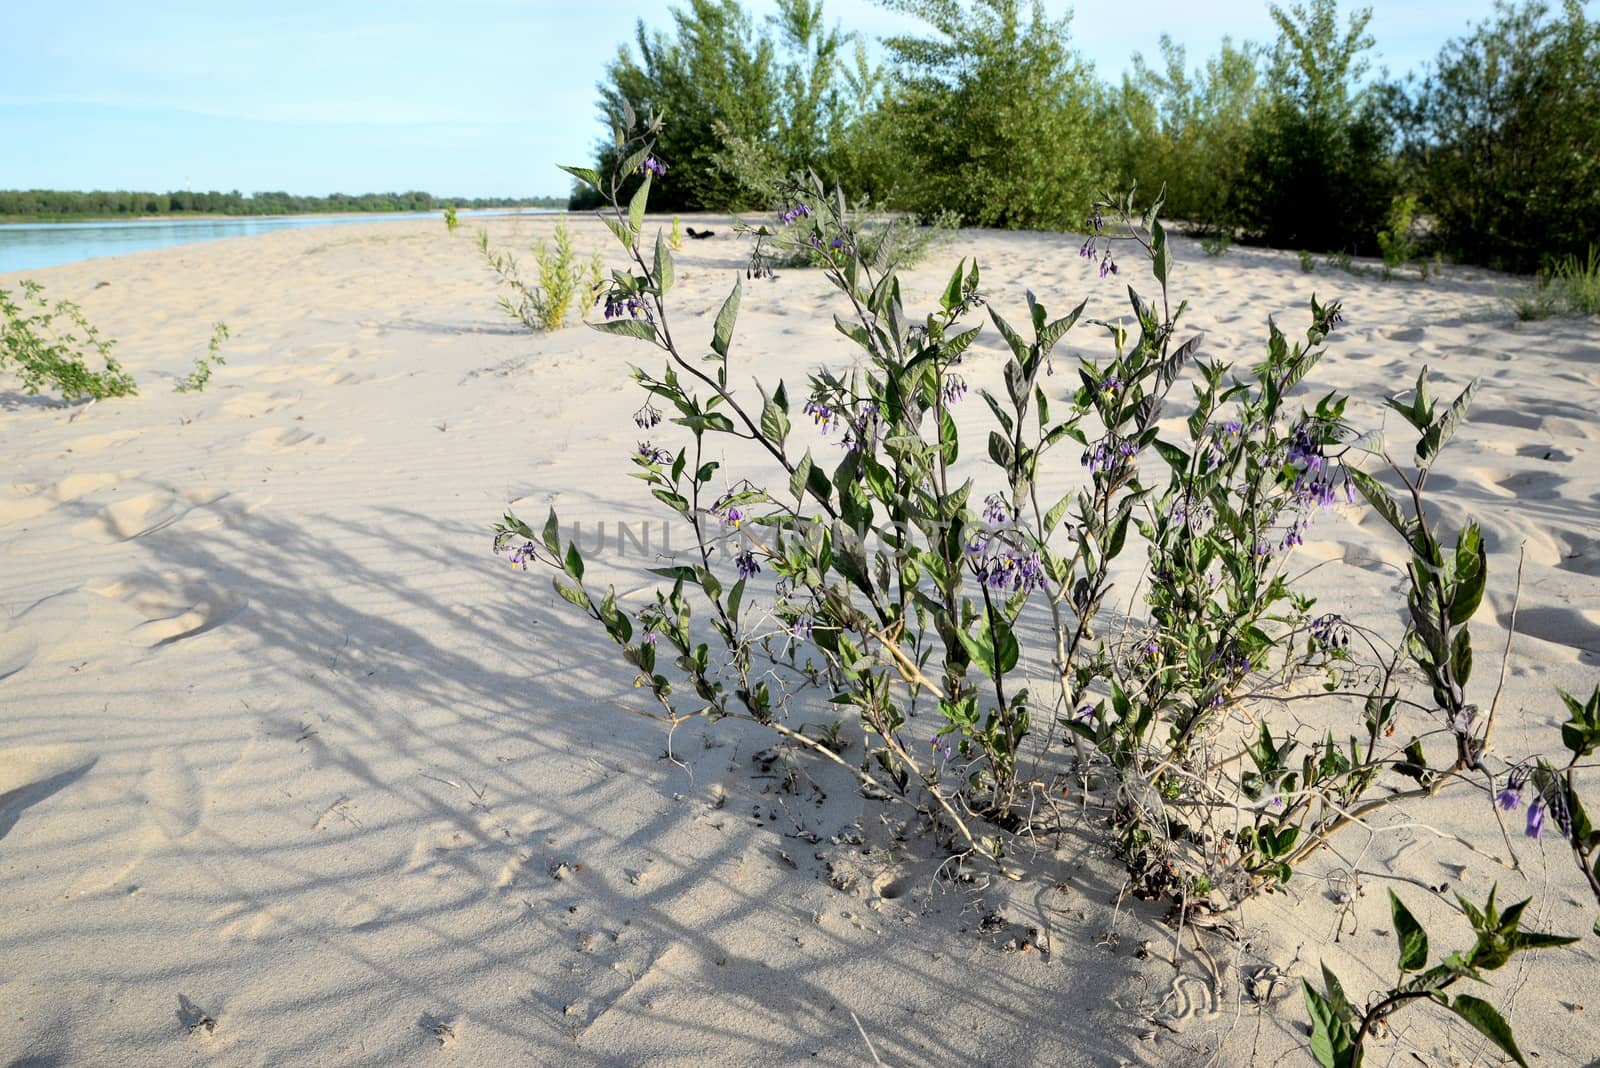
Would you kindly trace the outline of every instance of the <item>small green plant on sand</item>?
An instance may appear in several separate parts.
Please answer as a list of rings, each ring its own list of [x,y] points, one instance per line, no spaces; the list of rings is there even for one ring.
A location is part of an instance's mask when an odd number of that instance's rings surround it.
[[[38,283],[24,279],[20,284],[20,304],[15,301],[11,292],[0,288],[0,313],[5,321],[0,326],[0,370],[9,370],[18,376],[25,392],[33,396],[50,389],[59,393],[64,401],[94,400],[131,395],[137,392],[135,383],[110,353],[116,341],[104,338],[76,304],[63,299],[50,304]],[[104,370],[92,370],[86,361],[90,353],[104,363]]]
[[[668,242],[669,246],[672,251],[681,251],[684,238],[684,234],[681,228],[679,217],[674,215],[672,220],[672,224],[668,236]]]
[[[1555,314],[1582,316],[1600,314],[1600,247],[1591,246],[1586,257],[1569,256],[1540,273],[1534,283],[1512,298],[1511,306],[1518,319],[1525,321],[1546,319]]]
[[[216,367],[226,363],[221,353],[221,345],[230,335],[227,325],[222,322],[216,322],[213,328],[213,335],[208,344],[207,354],[196,358],[194,369],[175,388],[177,392],[202,392]]]
[[[1299,267],[1302,273],[1312,273],[1315,268],[1314,257],[1310,251],[1301,249],[1298,254]]]
[[[1232,243],[1230,237],[1224,233],[1211,234],[1201,238],[1201,247],[1206,256],[1215,258],[1224,255]]]
[[[1449,1010],[1478,1030],[1519,1066],[1528,1064],[1514,1040],[1510,1024],[1491,1003],[1467,993],[1450,997],[1445,991],[1463,978],[1486,983],[1483,972],[1496,970],[1521,951],[1571,944],[1574,938],[1520,930],[1520,919],[1529,899],[1498,911],[1493,889],[1482,909],[1457,896],[1461,911],[1471,923],[1476,939],[1471,948],[1446,955],[1433,967],[1426,967],[1430,942],[1424,927],[1392,891],[1389,896],[1398,946],[1398,979],[1391,987],[1360,1010],[1351,1003],[1338,977],[1323,964],[1323,992],[1302,979],[1305,1002],[1312,1022],[1310,1049],[1321,1068],[1359,1068],[1363,1063],[1366,1041],[1377,1034],[1389,1016],[1411,1002],[1427,999]]]
[[[1377,240],[1384,264],[1383,274],[1386,279],[1397,269],[1416,258],[1418,249],[1412,235],[1417,199],[1413,193],[1394,198],[1385,229],[1378,231]],[[1425,261],[1419,267],[1423,277],[1427,276],[1427,265]]]
[[[453,206],[444,208],[443,217],[447,228],[447,232],[453,234],[459,225],[457,214],[457,209]]]
[[[499,297],[498,304],[507,315],[535,332],[555,331],[564,326],[570,310],[581,294],[591,295],[599,290],[601,282],[597,256],[586,265],[581,262],[568,229],[563,221],[556,224],[553,248],[543,240],[533,250],[538,284],[530,284],[522,278],[519,265],[512,253],[491,249],[486,228],[478,230],[478,244],[485,261],[498,276],[501,286],[509,292]]]

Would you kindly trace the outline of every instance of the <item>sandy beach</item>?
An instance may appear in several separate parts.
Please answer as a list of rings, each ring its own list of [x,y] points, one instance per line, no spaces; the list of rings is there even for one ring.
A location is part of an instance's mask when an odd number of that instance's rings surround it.
[[[1533,1064],[1600,1064],[1600,949],[1593,900],[1557,839],[1502,841],[1487,795],[1463,793],[1382,816],[1232,919],[1239,936],[1176,934],[1160,906],[1118,896],[1124,873],[1091,822],[1016,857],[1022,880],[951,864],[911,808],[866,799],[842,768],[762,758],[772,737],[734,723],[665,729],[629,713],[632,675],[602,636],[552,593],[546,573],[513,571],[490,551],[490,525],[509,506],[532,522],[553,505],[577,524],[593,576],[638,600],[660,562],[663,511],[630,474],[640,396],[627,371],[648,349],[580,327],[534,336],[503,316],[471,234],[429,219],[292,230],[0,276],[1,289],[27,276],[81,305],[140,383],[142,396],[65,409],[0,383],[0,1064],[23,1066],[513,1064],[1310,1065],[1299,982],[1326,960],[1362,998],[1393,976],[1388,889],[1428,923],[1436,954],[1467,943],[1452,897],[1534,898],[1525,926],[1587,937],[1570,948],[1517,958],[1478,993],[1506,1009]],[[1517,323],[1504,300],[1522,280],[1462,267],[1425,282],[1300,269],[1294,253],[1240,248],[1214,259],[1179,238],[1173,293],[1188,300],[1207,355],[1249,364],[1261,353],[1269,314],[1298,333],[1311,295],[1344,299],[1346,320],[1304,392],[1347,391],[1353,423],[1401,429],[1381,403],[1429,365],[1444,396],[1479,377],[1475,408],[1429,485],[1440,516],[1482,523],[1490,555],[1489,593],[1473,624],[1481,691],[1491,692],[1526,557],[1494,749],[1510,759],[1559,746],[1557,688],[1587,695],[1600,675],[1600,323],[1591,318]],[[1025,287],[1061,310],[1088,296],[1090,315],[1121,315],[1127,278],[1100,279],[1072,235],[967,231],[903,277],[908,306],[933,304],[957,257],[978,257],[992,303],[1020,321]],[[1320,606],[1399,632],[1405,550],[1374,515],[1343,505],[1316,520],[1299,555]],[[830,320],[837,299],[815,271],[747,284],[733,362],[798,390],[816,364],[852,358]],[[677,330],[702,339],[748,253],[723,218],[683,218],[719,235],[686,245],[677,262]],[[1368,1064],[1500,1064],[1494,1046],[1467,1026],[1421,1010],[1396,1017]],[[205,393],[173,393],[221,319],[234,335]],[[971,385],[999,388],[1002,341],[986,328],[964,368]],[[489,219],[494,245],[525,250],[556,217]],[[573,218],[582,249],[618,250],[597,221]],[[973,397],[958,417],[974,436],[989,416]],[[618,538],[619,523],[652,536],[648,552]],[[1100,342],[1082,326],[1061,352]]]

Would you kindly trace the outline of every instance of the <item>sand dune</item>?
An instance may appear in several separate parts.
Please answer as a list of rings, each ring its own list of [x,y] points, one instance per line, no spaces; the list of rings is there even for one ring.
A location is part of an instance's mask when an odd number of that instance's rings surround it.
[[[1121,870],[1089,833],[1039,845],[1018,884],[948,867],[909,811],[866,800],[835,770],[802,764],[793,780],[756,758],[769,739],[734,727],[664,732],[619,710],[630,676],[539,576],[510,572],[489,553],[487,526],[509,503],[533,517],[552,504],[613,548],[592,555],[591,572],[639,597],[650,555],[615,551],[617,522],[661,524],[624,462],[638,438],[626,369],[644,350],[581,328],[535,338],[500,316],[472,239],[427,221],[285,231],[28,273],[113,335],[144,396],[67,410],[0,389],[0,1004],[0,1062],[33,1065],[153,1064],[866,1063],[909,1064],[1307,1063],[1298,980],[1326,958],[1363,997],[1392,973],[1387,888],[1403,893],[1444,950],[1464,930],[1438,889],[1536,899],[1536,928],[1587,933],[1595,910],[1556,844],[1519,839],[1512,871],[1485,801],[1393,814],[1239,917],[1243,940],[1177,949],[1156,908],[1117,899]],[[1515,280],[1463,269],[1426,283],[1300,271],[1293,253],[1238,249],[1212,260],[1181,240],[1176,285],[1213,357],[1253,360],[1269,314],[1298,330],[1310,295],[1344,297],[1348,322],[1306,389],[1350,392],[1352,420],[1399,430],[1380,402],[1428,365],[1445,391],[1480,377],[1477,407],[1431,484],[1441,516],[1483,524],[1494,575],[1474,628],[1482,665],[1506,641],[1519,551],[1527,558],[1497,749],[1517,756],[1556,744],[1554,687],[1587,693],[1600,675],[1600,323],[1515,323],[1499,300]],[[1030,287],[1052,308],[1090,296],[1091,314],[1118,315],[1124,278],[1101,282],[1067,235],[968,233],[905,278],[908,302],[933,300],[957,255],[979,256],[993,301],[1010,312]],[[1600,1059],[1600,939],[1497,972],[1491,1001],[1512,1005],[1522,1047],[1546,1066]],[[792,271],[747,290],[734,359],[795,389],[814,362],[850,359],[821,277]],[[1403,552],[1358,508],[1319,518],[1304,555],[1326,609],[1397,624]],[[721,219],[719,237],[687,244],[679,262],[677,330],[702,336],[744,260]],[[1482,1036],[1419,1011],[1401,1018],[1369,1063],[1498,1064]],[[226,363],[201,395],[173,393],[219,319],[232,329]],[[987,330],[968,360],[974,386],[999,382],[1000,342]],[[551,221],[496,219],[495,244],[525,244]],[[603,247],[598,223],[577,220],[584,247]],[[987,418],[975,400],[960,417],[975,432]]]

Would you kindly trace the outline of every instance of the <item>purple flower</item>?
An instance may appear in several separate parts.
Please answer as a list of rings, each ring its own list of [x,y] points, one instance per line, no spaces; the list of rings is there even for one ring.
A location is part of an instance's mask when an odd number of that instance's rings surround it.
[[[660,465],[669,463],[673,460],[671,453],[666,450],[653,446],[649,441],[643,441],[638,443],[635,456],[644,463]]]
[[[636,426],[642,429],[649,429],[659,424],[661,419],[661,413],[647,400],[643,406],[634,413],[633,418]]]
[[[741,579],[749,579],[761,571],[760,567],[752,551],[747,550],[738,554],[736,558],[736,568]]]
[[[947,759],[953,756],[953,748],[945,738],[944,733],[935,733],[931,739],[931,745],[933,749]]]
[[[822,429],[824,434],[829,433],[838,426],[839,421],[838,414],[825,404],[818,400],[811,400],[804,407],[804,412],[812,417],[816,425]]]
[[[1310,625],[1310,635],[1316,643],[1325,648],[1341,648],[1349,646],[1349,637],[1347,627],[1341,616],[1335,613],[1327,613],[1313,620]]]
[[[668,168],[664,163],[652,156],[647,156],[642,166],[642,170],[649,172],[657,177],[663,177],[667,172]]]
[[[802,218],[809,218],[812,214],[810,209],[805,203],[799,203],[778,215],[784,225],[789,225]]]
[[[530,561],[535,560],[535,547],[532,542],[525,542],[512,551],[509,558],[511,567],[527,570]]]
[[[1542,797],[1536,799],[1530,804],[1527,818],[1526,833],[1529,838],[1539,838],[1543,828],[1546,805]]]
[[[1129,441],[1117,438],[1114,434],[1109,433],[1083,453],[1081,462],[1093,473],[1104,472],[1108,474],[1119,474],[1128,467],[1137,452],[1137,448]]]
[[[1497,803],[1502,810],[1511,811],[1518,807],[1521,801],[1521,791],[1512,789],[1508,787],[1499,792],[1496,796]]]
[[[792,636],[800,640],[809,640],[814,628],[814,621],[810,615],[803,615],[796,618],[789,628]]]
[[[988,495],[985,499],[985,508],[983,514],[984,522],[992,526],[1002,526],[1010,523],[1013,517],[1007,502],[999,493]]]
[[[608,320],[624,317],[636,318],[643,314],[648,320],[650,317],[648,309],[640,297],[627,297],[613,296],[607,298],[604,310],[604,317]]]
[[[1123,383],[1119,376],[1112,375],[1108,375],[1099,382],[1098,387],[1098,391],[1101,395],[1105,396],[1114,394],[1123,387]]]

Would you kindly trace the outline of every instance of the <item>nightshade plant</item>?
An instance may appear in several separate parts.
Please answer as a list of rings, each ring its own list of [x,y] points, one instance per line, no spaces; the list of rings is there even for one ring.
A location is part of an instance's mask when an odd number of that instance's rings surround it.
[[[1529,1064],[1515,1042],[1510,1024],[1492,1004],[1471,994],[1448,995],[1447,990],[1462,979],[1486,982],[1482,973],[1499,969],[1517,953],[1569,944],[1577,939],[1519,929],[1522,914],[1530,900],[1525,900],[1499,911],[1493,889],[1481,909],[1457,894],[1457,900],[1476,937],[1470,948],[1448,954],[1432,967],[1426,967],[1430,944],[1426,931],[1392,890],[1389,895],[1398,949],[1398,981],[1373,1001],[1358,1009],[1349,999],[1338,977],[1323,964],[1323,991],[1302,980],[1304,998],[1312,1024],[1310,1050],[1321,1068],[1358,1068],[1363,1062],[1365,1045],[1394,1011],[1424,998],[1446,1008],[1478,1030],[1518,1065]]]
[[[1179,329],[1187,308],[1168,294],[1174,264],[1159,206],[1107,195],[1095,208],[1080,254],[1110,280],[1129,255],[1155,278],[1151,299],[1130,285],[1120,318],[1088,318],[1086,302],[1058,316],[1028,292],[1020,330],[989,298],[977,263],[958,263],[932,310],[907,310],[890,248],[861,243],[843,194],[812,177],[790,183],[774,221],[745,229],[756,242],[751,277],[776,258],[806,251],[849,309],[834,324],[858,352],[853,366],[821,365],[804,382],[744,383],[732,359],[744,280],[723,301],[704,350],[681,335],[669,297],[676,275],[667,237],[644,235],[659,123],[626,120],[612,171],[565,168],[612,205],[600,214],[628,258],[609,278],[596,330],[641,341],[660,363],[633,369],[642,392],[633,472],[690,532],[690,550],[654,572],[663,582],[635,607],[585,579],[585,559],[552,510],[539,529],[509,513],[495,528],[494,547],[517,567],[550,566],[557,592],[598,623],[616,644],[663,721],[747,719],[858,775],[869,793],[907,799],[947,831],[958,852],[986,858],[1006,872],[1018,841],[1062,826],[1061,793],[1076,788],[1116,835],[1135,893],[1171,901],[1178,916],[1226,906],[1283,880],[1335,834],[1382,806],[1456,785],[1491,792],[1495,773],[1484,765],[1490,723],[1466,697],[1472,650],[1466,624],[1482,597],[1486,562],[1478,529],[1469,523],[1448,543],[1421,506],[1427,472],[1464,415],[1472,389],[1439,410],[1421,379],[1411,399],[1392,403],[1418,431],[1415,471],[1391,471],[1410,492],[1405,506],[1354,463],[1378,450],[1346,422],[1344,396],[1296,397],[1342,317],[1339,303],[1314,301],[1300,340],[1269,323],[1264,359],[1245,370],[1200,355],[1201,338]],[[1396,644],[1296,592],[1289,563],[1318,512],[1367,499],[1412,547],[1410,622]],[[983,328],[984,315],[1004,344],[999,391],[974,387],[963,361]],[[854,765],[804,730],[848,708],[865,735],[865,759]],[[1354,732],[1276,726],[1272,710],[1311,697],[1355,723]],[[984,460],[966,460],[954,411],[977,396],[992,418]],[[1104,354],[1061,356],[1062,338],[1093,326]],[[1193,395],[1186,413],[1169,412],[1169,396],[1182,380]],[[747,459],[748,469],[726,470],[723,445]],[[1296,681],[1321,677],[1323,690],[1307,693]],[[1145,575],[1124,555],[1142,553]],[[1417,668],[1428,692],[1412,693]]]

